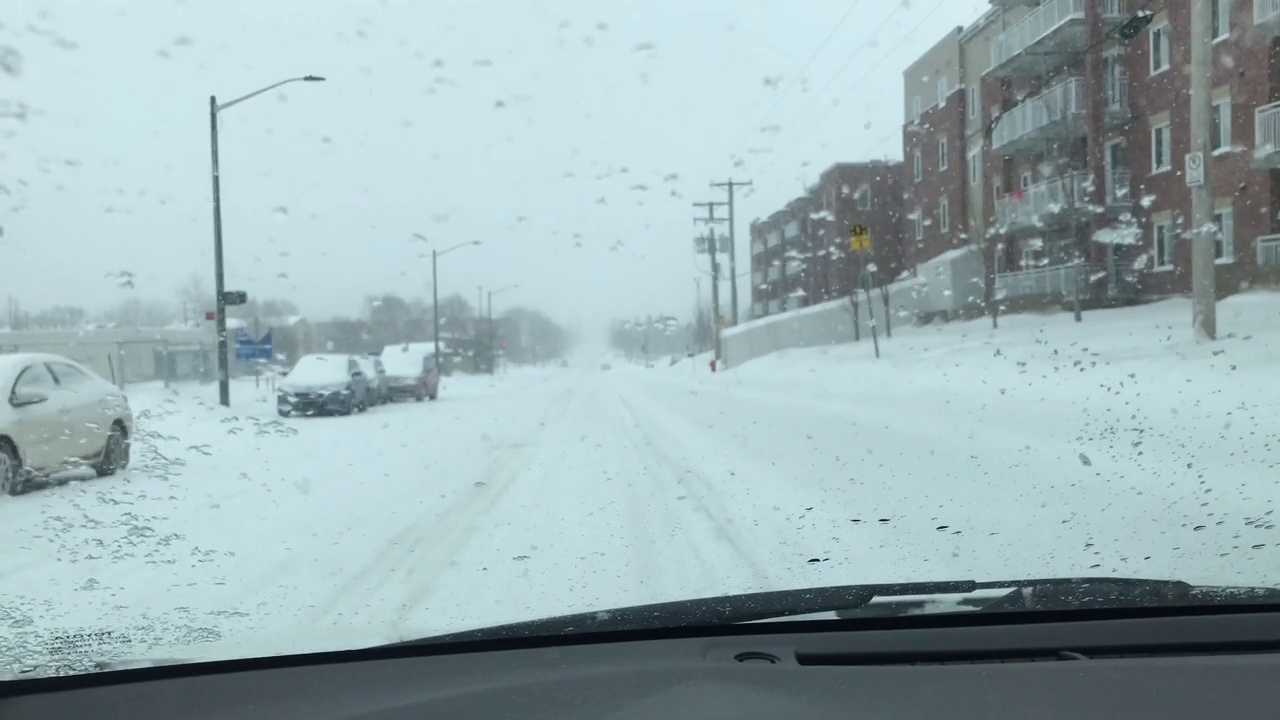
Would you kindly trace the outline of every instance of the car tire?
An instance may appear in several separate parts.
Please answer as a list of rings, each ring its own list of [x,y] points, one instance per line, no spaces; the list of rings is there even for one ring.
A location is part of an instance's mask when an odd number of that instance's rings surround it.
[[[278,413],[280,417],[286,417],[284,418],[290,417],[291,413],[291,409],[278,408]]]
[[[129,462],[129,441],[123,427],[117,421],[112,427],[108,435],[101,459],[92,466],[98,477],[106,477],[112,475],[125,468]]]
[[[26,489],[26,475],[15,447],[8,440],[0,440],[0,493],[15,496],[22,494]]]

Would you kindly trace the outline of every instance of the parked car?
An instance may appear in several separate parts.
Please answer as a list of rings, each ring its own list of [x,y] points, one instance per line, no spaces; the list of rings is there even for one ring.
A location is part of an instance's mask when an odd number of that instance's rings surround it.
[[[64,357],[46,354],[0,354],[0,382],[7,396],[7,403],[0,405],[0,491],[12,495],[22,493],[32,479],[66,470],[89,467],[100,477],[109,476],[126,467],[130,459],[130,440],[133,434],[133,417],[126,396],[120,389],[82,365]]]
[[[279,415],[285,418],[293,414],[348,415],[355,411],[365,411],[369,406],[368,379],[356,357],[351,354],[304,354],[278,386],[277,401]]]
[[[390,401],[389,392],[389,382],[383,362],[376,356],[367,355],[365,356],[357,356],[357,361],[366,377],[369,388],[369,405],[373,406],[385,404]]]
[[[386,370],[390,391],[390,397],[394,400],[403,400],[411,398],[419,402],[425,399],[435,400],[438,396],[439,386],[439,374],[434,364],[432,352],[416,344],[404,344],[386,346],[380,357]]]

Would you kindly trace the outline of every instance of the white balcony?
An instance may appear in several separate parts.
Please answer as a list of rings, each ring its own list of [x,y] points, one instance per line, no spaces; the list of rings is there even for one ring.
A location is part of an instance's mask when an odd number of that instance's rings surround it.
[[[1267,38],[1280,34],[1280,0],[1253,0],[1253,18],[1255,29]]]
[[[1255,108],[1255,132],[1253,165],[1259,168],[1280,168],[1280,101]]]
[[[1264,236],[1259,236],[1256,240],[1257,263],[1259,267],[1277,268],[1280,267],[1280,235],[1268,235]]]
[[[1065,298],[1074,296],[1075,286],[1079,285],[1083,294],[1084,288],[1085,272],[1081,263],[1072,262],[1028,270],[997,274],[995,278],[996,297],[1002,300],[1026,297],[1058,297]]]
[[[1036,95],[1026,98],[1016,106],[1000,115],[992,131],[992,149],[1004,155],[1043,151],[1046,141],[1082,137],[1087,134],[1086,109],[1087,96],[1084,78],[1074,77],[1056,84]]]
[[[1089,189],[1093,180],[1087,172],[1076,172],[1039,182],[1019,192],[1007,194],[996,202],[996,222],[1007,232],[1038,231],[1047,225],[1051,225],[1067,211],[1075,210],[1084,211],[1088,205]]]
[[[1047,0],[997,37],[991,47],[991,65],[988,72],[1001,76],[1009,76],[1039,74],[1047,67],[1059,67],[1064,63],[1046,55],[1079,54],[1087,42],[1085,19],[1085,0]]]

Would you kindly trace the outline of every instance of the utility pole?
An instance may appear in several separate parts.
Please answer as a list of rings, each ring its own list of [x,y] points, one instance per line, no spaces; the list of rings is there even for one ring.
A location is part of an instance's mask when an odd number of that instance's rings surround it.
[[[721,317],[719,303],[719,269],[718,252],[714,227],[716,223],[726,222],[725,218],[715,218],[715,208],[727,206],[727,202],[706,202],[704,203],[693,203],[694,207],[705,207],[707,211],[707,218],[696,217],[694,222],[701,222],[708,225],[708,252],[711,258],[712,272],[711,283],[714,360],[718,363],[722,357],[721,334]]]
[[[735,188],[752,186],[752,181],[736,181],[731,178],[727,181],[720,183],[711,183],[710,187],[719,187],[727,189],[728,197],[729,249],[730,280],[731,324],[736,325],[740,318],[737,286],[736,255],[735,215],[734,208]]]
[[[1185,161],[1184,176],[1190,188],[1192,204],[1191,238],[1192,264],[1193,333],[1196,341],[1210,341],[1216,339],[1215,250],[1218,229],[1214,226],[1211,174],[1211,156],[1210,137],[1212,126],[1211,68],[1212,54],[1211,36],[1212,14],[1212,0],[1192,0],[1190,30],[1190,152]],[[1194,172],[1196,164],[1200,172]]]

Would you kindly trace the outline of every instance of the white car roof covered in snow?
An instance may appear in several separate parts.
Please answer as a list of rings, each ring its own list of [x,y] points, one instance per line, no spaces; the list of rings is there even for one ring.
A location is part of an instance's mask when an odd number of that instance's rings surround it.
[[[32,363],[45,362],[67,363],[77,367],[95,377],[99,377],[96,373],[74,360],[63,356],[47,353],[16,353],[12,354],[0,354],[0,381],[6,381],[14,378],[19,371]]]

